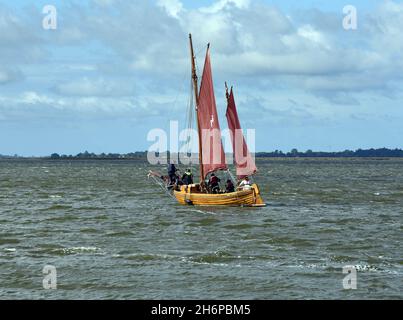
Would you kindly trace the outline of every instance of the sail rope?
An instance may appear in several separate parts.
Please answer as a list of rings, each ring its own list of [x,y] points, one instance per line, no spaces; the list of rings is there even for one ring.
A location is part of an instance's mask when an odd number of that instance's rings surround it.
[[[237,184],[237,180],[232,173],[228,167],[227,172],[227,173],[230,177],[235,187]]]
[[[192,132],[194,128],[194,112],[195,114],[194,108],[193,85],[191,79],[190,86],[190,92],[188,100],[186,113],[185,116],[185,130],[187,130],[187,138],[184,144],[184,150],[187,154],[191,154],[192,153],[192,149],[193,139]],[[191,163],[192,165],[192,160]]]
[[[187,137],[182,149],[186,154],[187,156],[191,156],[188,166],[193,173],[194,167],[193,148],[195,143],[194,139],[193,132],[195,128],[196,114],[196,98],[194,95],[193,80],[194,79],[190,78],[190,82],[188,99],[186,112],[185,115],[185,128]],[[195,56],[195,65],[197,69],[197,60]]]
[[[176,109],[178,103],[179,97],[181,94],[181,92],[184,92],[186,81],[186,79],[188,75],[188,71],[184,71],[182,76],[181,79],[180,84],[181,88],[176,95],[173,105],[173,110],[177,110]],[[178,158],[175,162],[179,163],[179,149],[178,152]],[[182,102],[181,103],[182,105]]]
[[[149,180],[151,177],[152,179],[155,183],[156,184],[169,196],[173,199],[176,200],[176,199],[173,195],[169,190],[167,187],[166,183],[159,177],[157,177],[150,172],[148,175]]]

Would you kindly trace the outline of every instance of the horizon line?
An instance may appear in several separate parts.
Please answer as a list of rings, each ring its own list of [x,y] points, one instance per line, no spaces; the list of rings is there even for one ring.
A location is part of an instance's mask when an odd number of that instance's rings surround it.
[[[97,153],[85,151],[76,154],[62,153],[55,152],[45,155],[20,155],[16,153],[13,155],[0,153],[0,158],[49,158],[53,156],[55,158],[78,158],[87,156],[88,157],[116,157],[116,158],[125,156],[128,157],[139,157],[147,155],[147,153],[170,154],[186,154],[182,152],[170,152],[169,150],[163,151],[147,151],[149,150],[141,151],[119,152],[105,152]],[[382,148],[372,148],[374,147],[366,149],[359,148],[357,149],[347,149],[335,151],[316,151],[312,149],[308,149],[304,151],[301,151],[296,148],[293,148],[289,151],[285,151],[277,149],[270,151],[261,151],[251,152],[251,154],[259,155],[270,154],[277,156],[282,155],[286,156],[293,155],[297,156],[300,155],[310,155],[315,156],[328,154],[341,155],[344,153],[360,154],[370,152],[387,152],[385,153],[397,152],[398,156],[403,156],[403,149],[398,147],[392,148],[380,147]],[[225,154],[233,155],[233,151],[229,152],[225,152]],[[193,152],[192,155],[198,155],[198,152]]]

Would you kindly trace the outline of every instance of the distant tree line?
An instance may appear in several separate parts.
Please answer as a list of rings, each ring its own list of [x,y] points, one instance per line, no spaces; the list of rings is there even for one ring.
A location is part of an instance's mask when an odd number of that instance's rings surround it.
[[[16,154],[12,156],[10,155],[1,155],[0,153],[0,159],[7,159],[18,158],[20,157]]]
[[[56,153],[51,154],[50,158],[53,159],[108,159],[137,159],[146,158],[147,154],[147,152],[146,151],[142,152],[142,151],[133,152],[125,154],[113,153],[102,153],[100,154],[90,153],[87,151],[83,152],[76,155],[66,155],[64,154],[60,155]]]
[[[293,149],[291,151],[287,152],[276,150],[272,152],[258,152],[254,155],[258,158],[268,157],[273,158],[346,158],[350,157],[355,158],[368,158],[372,157],[394,158],[403,157],[403,149],[394,149],[382,148],[376,149],[370,148],[372,149],[359,149],[354,151],[349,150],[334,152],[328,152],[307,150],[303,152]],[[147,151],[140,151],[123,154],[117,153],[105,153],[97,154],[86,151],[75,155],[68,155],[55,153],[51,154],[48,158],[56,160],[60,159],[146,159],[147,155]],[[9,156],[0,154],[0,159],[7,159],[24,158],[17,155]]]
[[[389,149],[385,148],[373,149],[365,149],[367,150],[359,149],[355,151],[349,150],[334,152],[330,152],[316,151],[308,150],[304,152],[301,152],[296,149],[292,149],[290,152],[284,153],[281,151],[277,150],[273,152],[259,152],[255,155],[257,158],[262,157],[295,158],[297,157],[306,158],[310,157],[321,158],[327,157],[332,158],[339,158],[356,157],[360,158],[371,157],[403,157],[403,149]]]
[[[266,157],[277,158],[307,158],[311,157],[318,158],[323,158],[327,157],[332,158],[339,158],[356,157],[360,158],[371,157],[403,157],[403,149],[389,149],[385,148],[373,149],[359,149],[354,151],[350,150],[335,152],[328,152],[308,150],[304,152],[301,152],[296,149],[293,149],[289,152],[284,153],[283,151],[276,150],[273,152],[258,152],[254,155],[258,158]],[[80,153],[74,156],[70,155],[60,155],[56,153],[52,154],[50,158],[53,159],[144,159],[148,156],[146,151],[140,151],[126,154],[112,153],[104,154],[106,153],[97,154],[86,151],[84,153]]]

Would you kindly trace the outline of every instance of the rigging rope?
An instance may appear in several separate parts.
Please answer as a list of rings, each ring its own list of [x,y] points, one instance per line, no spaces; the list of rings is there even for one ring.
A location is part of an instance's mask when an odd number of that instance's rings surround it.
[[[177,104],[178,104],[179,96],[185,91],[186,79],[188,76],[188,71],[184,72],[183,71],[183,76],[181,77],[180,86],[181,87],[177,94],[176,95],[173,105],[173,110],[176,110]],[[179,163],[179,149],[178,152],[178,158],[175,162]],[[188,98],[186,97],[184,97],[184,100]],[[186,103],[188,103],[189,102],[184,102]],[[181,103],[182,104],[183,102],[181,102]],[[182,100],[182,96],[181,99]]]
[[[167,188],[166,184],[159,179],[161,178],[158,178],[155,176],[149,173],[148,176],[148,178],[152,178],[155,183],[160,186],[163,191],[169,196],[173,199],[176,200],[176,199],[173,195]]]
[[[185,149],[184,151],[189,154],[192,150],[192,133],[194,126],[194,111],[193,86],[192,81],[191,79],[190,88],[190,93],[188,101],[186,114],[185,125],[185,130],[187,130],[187,139],[185,143]]]

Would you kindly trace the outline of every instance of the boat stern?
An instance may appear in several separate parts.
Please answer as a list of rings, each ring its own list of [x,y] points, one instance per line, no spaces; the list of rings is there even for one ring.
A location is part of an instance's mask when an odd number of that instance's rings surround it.
[[[252,187],[252,188],[254,191],[255,202],[254,203],[252,206],[257,207],[261,207],[266,206],[266,204],[263,200],[260,193],[260,190],[257,184],[253,184]]]

